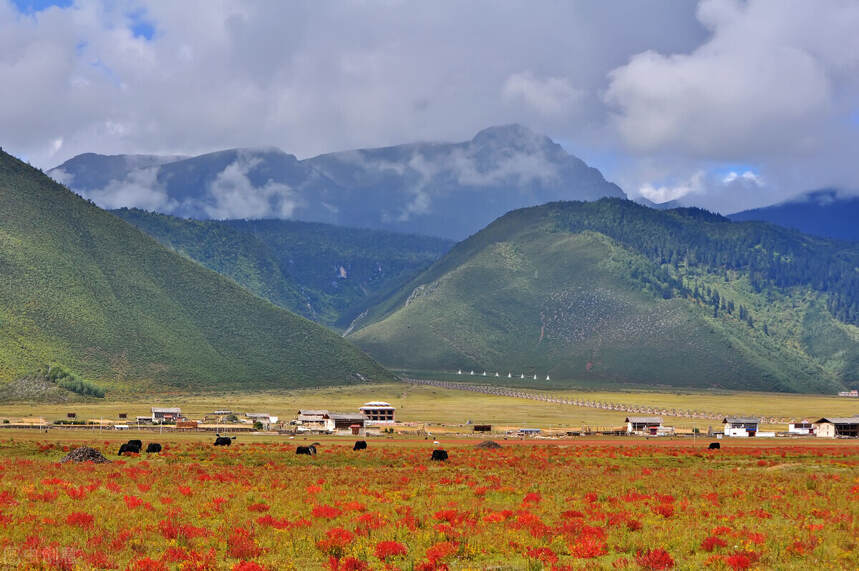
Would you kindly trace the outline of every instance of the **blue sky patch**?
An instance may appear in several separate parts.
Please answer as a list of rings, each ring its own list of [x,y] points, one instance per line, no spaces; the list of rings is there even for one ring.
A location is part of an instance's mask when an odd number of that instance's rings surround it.
[[[130,29],[135,37],[141,37],[147,40],[151,40],[155,33],[155,26],[153,22],[146,18],[145,10],[142,9],[128,14],[130,22]]]
[[[19,12],[26,14],[33,14],[54,6],[62,8],[68,8],[73,4],[73,0],[12,0],[12,4],[17,8]]]

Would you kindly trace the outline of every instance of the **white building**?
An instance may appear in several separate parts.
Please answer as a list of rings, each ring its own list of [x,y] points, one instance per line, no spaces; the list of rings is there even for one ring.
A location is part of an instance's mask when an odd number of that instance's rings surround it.
[[[734,437],[752,437],[756,436],[760,422],[760,418],[746,417],[728,417],[723,420],[725,436]]]
[[[810,435],[814,433],[813,425],[811,421],[807,419],[803,420],[789,423],[788,428],[788,434],[805,435]]]
[[[663,421],[662,417],[627,417],[625,421],[627,425],[627,434],[644,435],[656,435],[663,427],[662,425]]]

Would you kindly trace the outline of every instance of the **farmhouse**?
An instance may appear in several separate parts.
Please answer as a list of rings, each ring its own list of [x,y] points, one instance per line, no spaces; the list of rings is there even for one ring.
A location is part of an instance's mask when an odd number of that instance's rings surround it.
[[[789,423],[788,428],[788,433],[795,435],[810,435],[814,433],[813,425],[811,421],[807,419],[803,420]]]
[[[746,417],[727,417],[723,419],[724,429],[724,435],[731,437],[752,437],[756,436],[760,422],[760,418]]]
[[[625,421],[627,425],[627,434],[644,435],[656,435],[662,428],[663,417],[627,417]]]
[[[859,415],[852,417],[836,417],[822,418],[813,423],[814,434],[818,437],[828,438],[845,437],[859,437]]]
[[[328,414],[329,416],[328,410],[299,409],[296,423],[300,425],[312,430],[327,430]]]
[[[368,423],[377,424],[387,424],[394,423],[395,419],[395,408],[386,402],[380,401],[372,401],[364,404],[359,410],[366,416]]]
[[[176,421],[177,419],[181,418],[181,412],[180,408],[167,408],[151,407],[151,419],[153,423],[159,423]]]

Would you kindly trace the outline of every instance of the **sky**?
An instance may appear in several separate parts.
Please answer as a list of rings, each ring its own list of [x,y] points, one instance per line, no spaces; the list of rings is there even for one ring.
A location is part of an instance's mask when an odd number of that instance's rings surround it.
[[[726,213],[773,203],[812,189],[831,187],[859,193],[859,170],[854,165],[859,136],[859,3],[852,0],[765,0],[514,1],[410,2],[397,0],[279,1],[0,0],[0,146],[46,170],[82,152],[193,154],[234,147],[275,146],[302,158],[330,151],[422,141],[464,141],[487,126],[517,122],[548,135],[618,184],[632,197],[643,196],[657,202],[676,199]]]

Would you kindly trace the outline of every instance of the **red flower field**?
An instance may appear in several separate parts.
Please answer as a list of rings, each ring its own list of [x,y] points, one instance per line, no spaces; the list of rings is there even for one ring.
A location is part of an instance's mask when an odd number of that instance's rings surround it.
[[[294,445],[237,443],[228,449],[215,449],[208,443],[165,444],[162,454],[117,459],[114,443],[102,443],[110,464],[58,464],[62,452],[82,443],[48,446],[44,442],[8,439],[0,442],[0,547],[3,564],[25,569],[239,570],[324,569],[340,570],[375,569],[676,569],[859,568],[859,447],[848,445],[727,445],[719,452],[684,443],[606,442],[509,445],[497,450],[476,449],[464,441],[448,447],[450,461],[431,463],[425,442],[384,444],[371,441],[368,451],[353,452],[349,441],[323,443],[316,457],[296,456]]]

